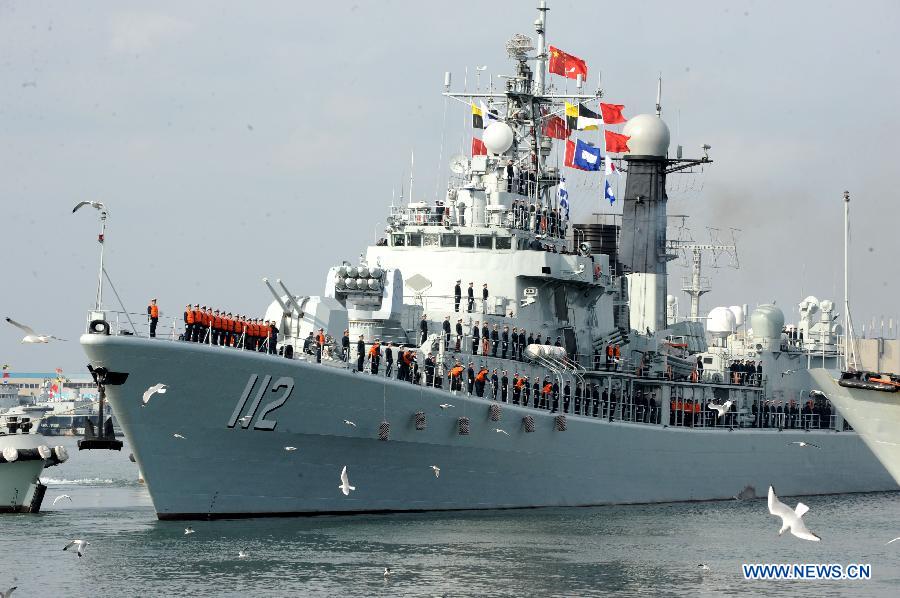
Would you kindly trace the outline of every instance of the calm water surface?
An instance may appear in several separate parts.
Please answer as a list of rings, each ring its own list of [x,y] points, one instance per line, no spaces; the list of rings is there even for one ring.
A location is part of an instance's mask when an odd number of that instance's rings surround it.
[[[811,508],[804,520],[824,540],[817,544],[777,535],[778,520],[768,515],[765,500],[593,508],[377,516],[268,519],[181,523],[157,521],[146,488],[137,482],[137,467],[128,460],[128,452],[78,452],[73,439],[56,439],[68,447],[71,457],[67,464],[45,470],[44,482],[49,486],[42,515],[0,515],[0,589],[18,585],[14,598],[33,596],[325,596],[344,595],[523,596],[668,595],[672,596],[769,595],[800,596],[900,596],[900,542],[885,543],[900,534],[900,492],[804,498]],[[872,563],[872,581],[744,581],[740,568],[744,562],[805,563]],[[91,542],[83,559],[60,549],[73,537]],[[74,499],[52,506],[53,498],[65,493]],[[396,572],[387,582],[381,574],[386,565]],[[185,537],[184,526],[191,525],[196,533]],[[712,571],[702,572],[697,564],[708,563]],[[249,555],[238,559],[239,549]]]

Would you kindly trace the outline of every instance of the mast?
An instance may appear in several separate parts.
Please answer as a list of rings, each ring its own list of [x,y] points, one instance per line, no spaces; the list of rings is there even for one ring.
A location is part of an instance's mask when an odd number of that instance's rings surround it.
[[[854,338],[849,303],[849,247],[850,225],[849,213],[850,205],[850,196],[849,191],[844,191],[843,195],[844,205],[844,324],[844,339],[845,361],[845,369],[849,371],[855,371],[857,367]]]
[[[539,15],[535,22],[535,27],[538,37],[537,53],[535,63],[535,95],[543,95],[545,90],[546,48],[546,40],[545,36],[546,30],[546,19],[549,9],[546,5],[546,0],[540,0],[538,8]]]

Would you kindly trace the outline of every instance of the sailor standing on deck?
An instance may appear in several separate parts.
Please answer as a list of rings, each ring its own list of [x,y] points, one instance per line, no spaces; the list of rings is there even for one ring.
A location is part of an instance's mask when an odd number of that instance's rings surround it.
[[[323,352],[326,340],[323,328],[320,328],[316,337],[316,359],[317,363],[321,363],[322,354]]]
[[[504,328],[500,336],[501,342],[501,355],[502,359],[506,359],[507,357],[509,341],[509,327],[504,324]]]
[[[385,350],[385,362],[386,360],[385,376],[389,378],[392,376],[393,366],[394,362],[393,349],[393,342],[389,342]]]
[[[488,304],[489,292],[487,283],[484,283],[482,290],[482,313],[487,315],[487,308]]]
[[[460,305],[462,292],[461,289],[461,280],[457,280],[454,289],[454,296],[455,312],[459,312]]]
[[[462,319],[458,319],[455,327],[456,335],[455,351],[460,353],[461,349],[461,345],[463,337],[463,328]]]
[[[374,343],[369,351],[369,356],[371,360],[370,365],[372,375],[377,375],[380,363],[381,356],[380,343],[380,339],[376,338]]]
[[[428,326],[427,315],[423,314],[420,321],[420,345],[424,344],[427,338],[428,332]]]
[[[449,344],[451,333],[451,327],[450,318],[448,314],[445,318],[442,324],[442,329],[444,336],[444,350],[449,352]]]
[[[474,289],[474,283],[470,282],[468,286],[467,293],[467,309],[468,313],[473,313],[475,308]]]
[[[187,341],[191,341],[193,333],[194,317],[194,313],[190,304],[188,304],[185,309],[183,316],[185,327],[185,331],[183,336],[183,340]]]
[[[361,372],[363,371],[363,367],[365,356],[365,344],[363,335],[360,335],[357,344],[357,370],[355,371]]]
[[[349,330],[345,330],[342,337],[341,341],[342,353],[342,360],[346,362],[349,360],[350,351],[350,347]]]
[[[472,339],[471,352],[473,355],[477,355],[480,335],[480,329],[479,322],[475,321],[472,328]]]
[[[279,330],[276,325],[274,320],[269,322],[268,331],[268,353],[273,355],[277,353],[277,337]],[[321,352],[325,339],[322,329],[320,327],[319,333],[321,340],[319,345],[318,360],[321,361]]]
[[[149,337],[153,339],[156,335],[156,329],[159,317],[159,309],[157,305],[157,299],[153,298],[148,306],[147,311],[150,329]]]

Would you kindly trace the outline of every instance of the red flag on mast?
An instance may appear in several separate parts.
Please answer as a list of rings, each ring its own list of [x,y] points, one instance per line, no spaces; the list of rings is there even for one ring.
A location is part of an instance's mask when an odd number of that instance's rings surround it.
[[[553,115],[548,118],[543,128],[544,135],[556,139],[561,140],[568,139],[571,132],[566,123],[561,117]]]
[[[487,155],[487,149],[483,141],[477,138],[472,138],[472,156]]]
[[[600,108],[602,116],[603,122],[608,125],[615,124],[625,123],[626,119],[623,117],[622,112],[624,105],[600,103]]]
[[[607,130],[605,132],[606,152],[620,153],[630,151],[627,143],[631,136],[624,135]]]
[[[553,46],[549,46],[549,53],[550,57],[548,66],[548,70],[552,73],[557,74],[572,79],[577,79],[579,73],[585,81],[587,77],[587,67],[585,61],[575,56],[558,49]]]

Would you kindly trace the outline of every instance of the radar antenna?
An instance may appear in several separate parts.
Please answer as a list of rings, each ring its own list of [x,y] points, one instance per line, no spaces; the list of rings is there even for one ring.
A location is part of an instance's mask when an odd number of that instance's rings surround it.
[[[712,290],[709,278],[702,276],[702,257],[704,252],[711,254],[712,261],[710,265],[715,268],[719,267],[719,259],[723,256],[728,256],[729,260],[727,265],[732,268],[737,269],[739,265],[735,235],[738,229],[731,228],[730,232],[732,241],[730,245],[722,244],[719,238],[721,231],[710,227],[708,231],[710,239],[709,243],[701,244],[690,241],[681,241],[673,240],[668,242],[668,248],[680,254],[687,262],[687,256],[690,252],[690,260],[691,276],[682,277],[682,291],[690,295],[690,321],[700,321],[700,296]]]

